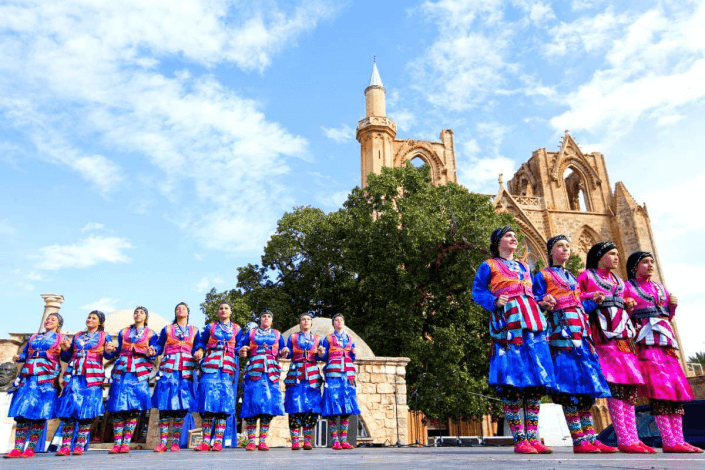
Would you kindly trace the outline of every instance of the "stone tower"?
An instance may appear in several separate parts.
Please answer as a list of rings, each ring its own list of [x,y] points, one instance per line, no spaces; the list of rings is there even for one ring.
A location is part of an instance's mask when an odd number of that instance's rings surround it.
[[[556,234],[565,234],[571,239],[574,252],[585,262],[587,252],[592,245],[600,241],[611,240],[616,244],[621,254],[620,275],[626,279],[625,263],[627,255],[638,250],[650,251],[655,254],[657,269],[655,278],[662,281],[663,276],[646,206],[637,204],[622,182],[618,182],[612,192],[604,156],[597,152],[584,154],[567,130],[558,152],[549,152],[544,148],[536,150],[528,161],[522,165],[505,187],[500,180],[500,190],[493,202],[496,210],[513,212],[526,237],[525,242],[527,260],[532,264],[540,259],[547,265],[546,240]]]
[[[432,180],[434,184],[444,184],[448,182],[457,182],[456,162],[452,130],[446,129],[441,131],[439,142],[431,141],[421,141],[410,139],[401,140],[396,138],[396,124],[386,116],[386,92],[377,68],[375,60],[369,82],[365,91],[366,117],[358,122],[356,137],[361,145],[361,186],[367,186],[367,175],[371,173],[381,173],[382,167],[402,167],[410,160],[419,159],[431,167]]]

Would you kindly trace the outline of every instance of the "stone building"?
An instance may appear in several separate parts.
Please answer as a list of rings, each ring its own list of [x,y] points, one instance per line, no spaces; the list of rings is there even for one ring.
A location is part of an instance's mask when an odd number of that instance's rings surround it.
[[[361,179],[363,188],[367,183],[367,174],[372,173],[380,173],[383,167],[399,168],[405,165],[407,161],[419,159],[431,167],[431,173],[434,184],[444,184],[448,182],[457,182],[456,162],[453,135],[453,131],[449,129],[443,129],[440,134],[440,141],[426,141],[411,139],[396,139],[397,128],[395,123],[386,116],[386,92],[375,62],[373,68],[368,87],[365,89],[366,117],[358,122],[356,138],[361,143]]]

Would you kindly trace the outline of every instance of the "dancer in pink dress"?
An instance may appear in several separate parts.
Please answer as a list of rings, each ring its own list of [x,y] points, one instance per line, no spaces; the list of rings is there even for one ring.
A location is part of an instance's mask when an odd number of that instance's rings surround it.
[[[602,371],[610,387],[612,398],[607,399],[609,412],[616,433],[619,450],[626,453],[653,453],[657,451],[639,441],[636,423],[635,408],[637,397],[637,386],[645,384],[633,344],[636,333],[627,311],[633,304],[633,300],[625,297],[625,282],[611,271],[619,266],[619,254],[615,245],[610,241],[595,244],[587,254],[586,269],[578,276],[578,280],[585,309],[590,315],[592,335]]]
[[[674,315],[678,302],[676,297],[668,292],[663,285],[651,279],[655,269],[654,256],[650,252],[637,251],[628,257],[627,268],[629,280],[626,286],[627,295],[635,300],[636,304],[630,315],[637,328],[636,344],[638,357],[645,383],[639,386],[639,395],[648,397],[652,408],[652,412],[661,434],[664,453],[700,453],[704,451],[686,443],[683,436],[682,416],[684,412],[682,402],[691,400],[695,397],[678,360],[678,344],[670,322]]]

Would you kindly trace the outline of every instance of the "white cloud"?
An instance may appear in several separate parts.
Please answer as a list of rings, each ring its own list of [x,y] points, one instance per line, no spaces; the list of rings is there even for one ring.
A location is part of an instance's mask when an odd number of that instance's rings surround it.
[[[388,113],[390,118],[397,124],[398,130],[405,131],[409,131],[411,127],[416,121],[416,117],[414,113],[406,109]]]
[[[549,30],[551,41],[542,45],[543,53],[548,56],[563,56],[568,54],[591,53],[608,48],[614,42],[614,38],[622,32],[623,27],[629,20],[628,14],[617,15],[612,7],[608,7],[605,11],[592,17],[581,17],[570,23],[562,22]]]
[[[117,307],[119,299],[116,298],[104,297],[98,300],[88,304],[81,306],[80,309],[89,312],[94,310],[98,310],[103,312],[107,314],[108,313],[117,310]]]
[[[565,97],[570,110],[550,120],[555,129],[585,129],[593,133],[603,133],[608,141],[618,138],[633,128],[640,118],[659,119],[661,115],[676,116],[680,108],[693,103],[701,103],[705,97],[705,42],[705,3],[684,3],[674,12],[667,13],[659,6],[649,10],[633,20],[624,31],[623,36],[612,40],[612,46],[606,56],[606,66],[593,74],[592,79]],[[660,125],[669,125],[669,120],[660,119]]]
[[[659,190],[650,190],[645,195],[645,201],[651,218],[658,227],[660,238],[664,241],[670,241],[681,235],[690,232],[698,236],[700,231],[705,228],[705,220],[701,217],[697,217],[693,215],[696,208],[695,201],[699,201],[705,184],[705,172],[677,182],[670,186],[666,187],[661,186]],[[674,273],[681,272],[677,269],[673,269]],[[689,204],[692,210],[687,209]]]
[[[204,293],[208,291],[215,286],[224,284],[223,278],[217,277],[210,279],[206,278],[208,277],[203,277],[196,285],[196,291],[200,293]]]
[[[325,136],[339,143],[344,143],[352,140],[355,136],[355,130],[346,124],[344,124],[337,128],[331,128],[321,127]]]
[[[500,173],[503,174],[505,181],[513,175],[515,170],[516,165],[514,161],[506,157],[500,156],[495,157],[463,159],[463,164],[459,166],[458,177],[459,183],[467,187],[470,191],[491,194],[495,194],[498,189],[498,177]]]
[[[133,247],[128,240],[116,237],[105,237],[93,235],[72,245],[51,245],[39,249],[36,256],[40,261],[36,264],[36,269],[47,270],[57,270],[67,268],[86,268],[103,262],[114,263],[124,263],[130,260],[122,251]]]
[[[443,0],[436,2],[425,2],[419,9],[420,13],[434,20],[439,32],[438,38],[422,54],[408,65],[414,75],[415,89],[425,95],[429,102],[436,106],[455,111],[467,110],[485,101],[486,97],[504,84],[503,72],[512,67],[505,58],[510,45],[511,29],[502,27],[481,31],[473,26],[482,21],[483,26],[497,26],[502,20],[503,1],[499,0],[476,2]]]
[[[345,190],[340,191],[336,191],[327,193],[317,198],[322,205],[322,206],[334,210],[341,208],[343,204],[347,199],[351,191]]]
[[[88,222],[85,226],[81,228],[81,232],[85,232],[102,230],[104,227],[104,225],[100,223]]]
[[[282,208],[291,206],[281,177],[289,171],[286,157],[307,158],[307,141],[268,121],[259,103],[223,86],[208,70],[220,64],[234,64],[243,71],[264,71],[281,50],[295,44],[297,38],[337,12],[336,8],[320,1],[302,2],[297,6],[217,0],[176,4],[166,1],[107,3],[82,2],[47,4],[40,2],[0,7],[0,48],[5,54],[0,64],[0,123],[23,134],[43,159],[76,171],[105,195],[119,188],[128,178],[116,163],[122,154],[144,158],[162,174],[153,175],[154,189],[178,208],[173,217],[205,246],[214,249],[240,251],[264,244]],[[155,194],[127,205],[145,214],[154,206]],[[176,71],[159,69],[164,64],[181,66]]]

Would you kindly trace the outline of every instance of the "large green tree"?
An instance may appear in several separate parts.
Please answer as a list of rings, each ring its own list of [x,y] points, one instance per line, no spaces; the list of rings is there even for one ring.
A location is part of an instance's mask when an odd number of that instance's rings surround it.
[[[347,325],[361,336],[378,356],[405,356],[411,359],[407,371],[409,406],[423,410],[430,417],[472,417],[488,411],[491,401],[481,396],[491,394],[487,383],[489,338],[488,333],[488,313],[472,302],[472,283],[478,266],[488,255],[489,235],[494,228],[513,223],[512,215],[495,213],[488,196],[471,193],[457,184],[432,185],[428,166],[417,169],[408,165],[399,169],[384,169],[380,175],[369,174],[368,187],[354,189],[340,210],[328,214],[312,207],[299,207],[284,215],[264,251],[260,265],[251,264],[239,269],[238,284],[243,300],[256,314],[268,308],[275,313],[275,325],[285,329],[295,324],[301,312],[309,310],[327,317],[338,312],[345,313]]]

